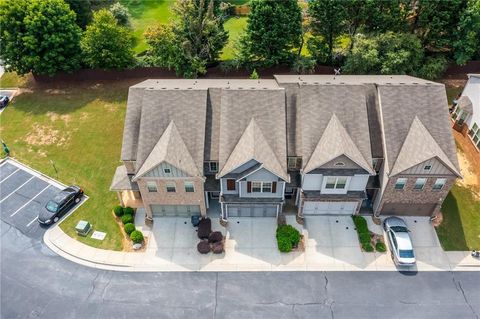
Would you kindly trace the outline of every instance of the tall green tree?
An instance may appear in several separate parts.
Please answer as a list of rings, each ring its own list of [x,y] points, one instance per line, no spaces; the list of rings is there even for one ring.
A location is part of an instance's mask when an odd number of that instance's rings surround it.
[[[113,14],[106,9],[102,9],[95,12],[93,18],[92,22],[87,28],[81,40],[81,45],[84,61],[90,68],[114,69],[120,69],[132,66],[135,62],[133,49],[135,42],[131,29],[119,25]]]
[[[408,19],[411,12],[411,6],[415,5],[415,1],[409,0],[390,0],[386,1],[378,0],[366,0],[364,4],[366,13],[365,18],[365,22],[363,26],[364,31],[368,33],[375,32],[373,33],[399,32],[408,32]]]
[[[312,0],[309,4],[308,12],[311,19],[311,32],[313,36],[310,40],[308,45],[311,53],[316,58],[318,62],[332,64],[333,60],[333,52],[336,40],[342,33],[346,32],[346,22],[347,16],[346,3],[336,0]]]
[[[174,69],[178,75],[189,78],[196,77],[200,74],[204,74],[208,65],[218,61],[219,56],[228,39],[228,33],[224,28],[224,17],[220,9],[219,2],[212,0],[177,0],[173,10],[175,16],[171,24],[152,28],[146,31],[145,36],[150,47],[146,59],[151,64]]]
[[[454,52],[454,58],[456,63],[462,65],[473,58],[480,58],[480,0],[470,0],[468,3],[467,8],[460,17],[459,23],[455,31],[455,41],[453,42]]]
[[[237,57],[240,63],[255,66],[272,66],[284,63],[292,63],[295,56],[294,50],[298,49],[301,43],[302,29],[302,17],[301,10],[296,0],[284,0],[280,1],[272,0],[252,0],[250,3],[250,12],[248,19],[245,35],[240,39],[239,50]]]
[[[90,22],[92,18],[92,10],[90,2],[90,0],[64,0],[69,6],[71,10],[75,12],[76,16],[76,21],[77,25],[81,27],[83,31]]]
[[[60,71],[72,71],[79,67],[79,44],[81,29],[76,25],[75,14],[63,0],[5,0],[0,2],[0,56],[9,71],[14,71],[21,75],[31,72],[38,74],[52,75]]]
[[[131,25],[131,16],[127,7],[118,2],[116,2],[111,6],[109,10],[113,15],[116,19],[119,25],[130,27]]]

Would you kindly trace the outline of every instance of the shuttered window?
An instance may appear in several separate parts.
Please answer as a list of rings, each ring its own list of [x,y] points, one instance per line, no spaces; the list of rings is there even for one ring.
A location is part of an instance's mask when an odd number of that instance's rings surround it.
[[[273,182],[272,185],[272,193],[276,193],[277,189],[276,191],[277,186],[277,182]]]
[[[230,191],[235,191],[236,187],[235,179],[227,179],[227,190]]]

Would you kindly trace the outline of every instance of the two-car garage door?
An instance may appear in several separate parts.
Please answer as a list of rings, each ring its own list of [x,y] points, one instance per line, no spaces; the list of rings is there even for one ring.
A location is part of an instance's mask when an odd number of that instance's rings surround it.
[[[194,215],[200,215],[200,205],[151,205],[152,213],[153,217],[172,216],[183,216],[188,217]]]
[[[303,215],[353,215],[355,212],[357,206],[357,202],[305,202],[303,209]]]
[[[238,205],[227,205],[228,217],[277,217],[277,205],[244,205],[246,206]]]

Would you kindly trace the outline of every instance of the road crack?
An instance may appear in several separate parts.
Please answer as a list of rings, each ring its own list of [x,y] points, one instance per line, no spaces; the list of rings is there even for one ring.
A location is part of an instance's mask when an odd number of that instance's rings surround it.
[[[461,293],[464,300],[467,305],[476,319],[478,319],[480,318],[473,307],[470,303],[462,286],[461,282],[456,279],[454,274],[452,271],[452,280],[458,292],[459,291]]]

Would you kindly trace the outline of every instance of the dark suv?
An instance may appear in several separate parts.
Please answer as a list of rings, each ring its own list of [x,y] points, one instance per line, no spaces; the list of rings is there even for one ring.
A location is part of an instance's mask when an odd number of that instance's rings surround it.
[[[77,186],[69,186],[55,195],[53,199],[49,200],[38,216],[38,221],[40,224],[49,225],[56,222],[67,212],[76,204],[79,203],[83,195],[83,190]]]

